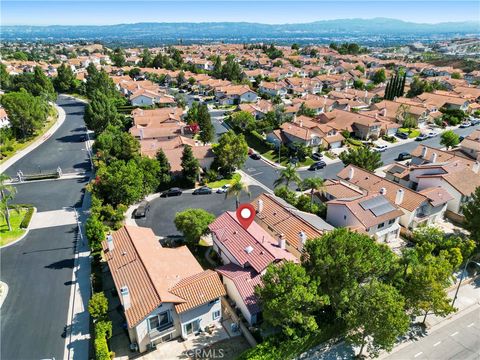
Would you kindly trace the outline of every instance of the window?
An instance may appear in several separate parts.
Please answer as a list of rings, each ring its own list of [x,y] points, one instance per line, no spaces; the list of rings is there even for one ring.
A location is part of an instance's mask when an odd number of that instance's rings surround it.
[[[212,319],[215,320],[219,318],[220,318],[220,310],[216,310],[218,311],[214,311],[212,314]]]
[[[347,218],[346,214],[345,216],[344,214],[344,220],[348,219]]]
[[[393,224],[395,221],[395,219],[390,219],[392,220],[389,220],[388,224]]]
[[[386,223],[382,223],[378,224],[378,229],[383,228],[385,224]]]
[[[159,327],[159,321],[158,316],[153,316],[155,317],[149,318],[149,329],[151,330],[155,329]]]
[[[150,330],[167,328],[167,327],[171,325],[171,321],[169,311],[166,311],[159,314],[148,319],[149,321],[149,328]]]

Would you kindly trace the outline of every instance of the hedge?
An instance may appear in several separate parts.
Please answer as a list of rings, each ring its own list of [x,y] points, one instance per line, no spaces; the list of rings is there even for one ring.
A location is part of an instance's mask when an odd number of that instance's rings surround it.
[[[95,358],[98,360],[111,360],[111,353],[108,347],[107,338],[110,338],[112,334],[112,325],[110,321],[100,321],[95,324],[95,338],[94,342],[95,350]]]
[[[24,229],[28,228],[28,226],[30,222],[33,215],[34,210],[33,206],[29,205],[31,206],[26,206],[27,208],[27,212],[24,217],[22,221],[21,220],[20,228]]]

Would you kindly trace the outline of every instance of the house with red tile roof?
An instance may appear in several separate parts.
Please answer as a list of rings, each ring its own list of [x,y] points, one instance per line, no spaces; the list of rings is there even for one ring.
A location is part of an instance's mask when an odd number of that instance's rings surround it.
[[[107,236],[107,240],[102,243],[104,255],[124,311],[130,343],[137,345],[140,352],[144,352],[158,344],[179,337],[186,339],[207,328],[221,326],[221,299],[226,293],[218,274],[210,270],[204,270],[186,246],[175,248],[163,248],[151,229],[133,226],[125,226]]]

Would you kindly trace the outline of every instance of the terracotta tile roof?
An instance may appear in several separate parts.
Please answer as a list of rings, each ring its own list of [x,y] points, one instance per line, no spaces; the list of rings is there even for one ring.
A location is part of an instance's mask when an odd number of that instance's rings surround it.
[[[214,221],[209,227],[210,231],[215,235],[217,239],[242,266],[246,267],[250,266],[260,273],[271,263],[285,259],[286,260],[297,261],[295,257],[286,250],[282,249],[278,246],[278,241],[254,221],[246,230],[239,224],[235,212],[225,212]],[[246,250],[250,247],[251,251]]]
[[[400,189],[404,190],[404,197],[403,201],[400,205],[400,207],[411,212],[415,210],[429,199],[427,197],[408,188],[381,177],[375,174],[360,168],[353,165],[349,165],[336,175],[340,178],[360,187],[361,188],[366,190],[370,193],[379,193],[381,188],[386,188],[386,198],[391,202],[395,201],[397,190]],[[350,168],[353,168],[353,178],[349,179]]]
[[[431,157],[434,152],[437,155],[435,163],[446,163],[454,161],[458,161],[462,162],[466,166],[471,167],[475,162],[475,160],[470,159],[463,156],[459,156],[453,152],[441,150],[437,148],[426,146],[428,145],[418,145],[411,153],[412,157],[415,157],[423,160],[424,165],[425,164],[431,163]],[[426,156],[423,159],[422,155],[425,147],[427,150]]]
[[[263,193],[251,202],[257,212],[256,221],[274,236],[284,235],[288,243],[293,247],[298,249],[300,245],[299,234],[302,230],[307,236],[307,240],[319,237],[327,230],[332,229],[326,222],[324,226],[318,227],[307,221],[299,215],[300,211],[288,204],[282,203],[281,200],[272,195]],[[263,201],[263,210],[258,214],[259,200]]]
[[[332,196],[337,199],[354,198],[364,195],[361,190],[357,189],[345,182],[337,180],[331,179],[325,180],[324,187],[325,187],[324,192]]]
[[[261,310],[258,303],[258,299],[255,294],[255,287],[262,284],[261,275],[252,269],[245,269],[235,264],[231,263],[226,265],[221,266],[216,269],[217,272],[231,280],[234,284],[238,292],[251,315],[258,314]]]
[[[466,137],[464,139],[460,144],[460,146],[477,151],[480,151],[480,130],[478,129],[477,129]]]
[[[183,279],[172,288],[171,288],[170,292],[187,301],[183,303],[176,304],[175,307],[177,313],[182,313],[196,307],[226,295],[225,289],[217,273],[211,270],[207,270],[203,272]]]
[[[445,203],[455,198],[449,194],[448,191],[441,187],[432,187],[430,188],[426,188],[418,192],[422,194],[429,198],[432,205],[433,206],[437,206]]]
[[[102,244],[105,256],[117,290],[120,294],[120,288],[127,286],[129,290],[131,301],[131,307],[124,311],[129,328],[134,327],[163,302],[169,302],[177,304],[196,302],[191,298],[185,299],[170,291],[182,280],[203,272],[202,268],[186,246],[175,248],[163,248],[151,229],[132,226],[123,226],[122,228],[112,233],[114,248],[111,252],[105,240]]]

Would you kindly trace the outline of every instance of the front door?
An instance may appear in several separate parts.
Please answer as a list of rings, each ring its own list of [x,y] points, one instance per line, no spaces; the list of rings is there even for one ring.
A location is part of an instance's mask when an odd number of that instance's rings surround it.
[[[200,328],[199,321],[200,320],[195,320],[191,322],[184,325],[185,329],[185,332],[187,336],[192,334],[198,332]]]

